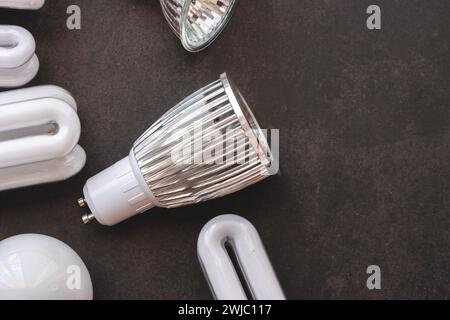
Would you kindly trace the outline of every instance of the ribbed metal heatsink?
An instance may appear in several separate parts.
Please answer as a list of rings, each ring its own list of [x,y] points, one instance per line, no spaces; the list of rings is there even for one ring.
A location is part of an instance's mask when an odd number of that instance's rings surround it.
[[[238,191],[269,176],[268,168],[272,160],[267,141],[253,115],[241,95],[224,74],[220,79],[200,90],[181,102],[167,113],[145,133],[134,145],[133,151],[142,175],[160,206],[170,208],[193,204],[219,197]],[[195,161],[203,152],[220,146],[227,146],[222,154],[209,153],[214,156],[207,161]],[[178,158],[174,159],[174,154],[183,150],[191,150],[192,152],[184,153]],[[204,137],[214,137],[209,139]]]
[[[219,35],[230,19],[237,0],[160,0],[161,5],[165,16],[175,34],[181,39],[184,47],[190,51],[199,51],[205,48],[214,41],[217,36]]]

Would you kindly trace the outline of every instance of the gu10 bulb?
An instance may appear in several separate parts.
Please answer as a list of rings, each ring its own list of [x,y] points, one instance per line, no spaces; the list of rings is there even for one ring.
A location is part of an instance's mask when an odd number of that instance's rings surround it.
[[[16,9],[20,9],[35,10],[40,9],[45,4],[45,0],[0,0],[0,7]]]
[[[32,234],[26,234],[9,238],[0,242],[0,300],[93,300],[92,282],[86,266],[76,252],[64,243],[54,238],[42,235]]]
[[[224,29],[231,17],[234,9],[237,4],[238,0],[160,0],[163,12],[170,26],[175,33],[181,40],[182,44],[186,50],[193,52],[201,51],[212,43]]]
[[[24,85],[33,79],[36,75],[39,69],[39,61],[35,53],[35,41],[31,33],[21,27],[16,26],[0,25],[0,87],[18,87]]]
[[[224,215],[216,218],[207,223],[200,233],[197,246],[198,256],[206,278],[214,297],[219,300],[285,300],[284,294],[256,229],[247,219],[234,215]],[[233,264],[229,249],[233,252],[236,259],[237,269]],[[238,274],[242,274],[244,283],[240,281]],[[244,287],[248,287],[248,296]],[[228,245],[229,251],[225,246]]]
[[[0,93],[0,191],[68,179],[77,173],[84,167],[86,160],[86,155],[83,149],[77,145],[80,135],[80,123],[77,113],[77,105],[72,96],[64,89],[54,86],[42,86],[33,88],[21,89]]]
[[[230,194],[267,178],[270,174],[270,167],[273,160],[267,141],[252,113],[240,93],[224,73],[221,78],[190,96],[168,112],[135,142],[129,156],[99,174],[88,180],[84,188],[84,197],[78,201],[81,206],[88,205],[92,212],[83,216],[83,221],[87,224],[95,219],[103,225],[114,225],[126,219],[155,207],[172,208],[194,204]],[[201,157],[214,149],[210,157]]]

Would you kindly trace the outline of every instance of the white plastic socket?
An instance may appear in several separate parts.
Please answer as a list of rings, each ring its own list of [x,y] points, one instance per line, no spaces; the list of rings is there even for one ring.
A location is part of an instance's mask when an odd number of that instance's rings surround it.
[[[133,152],[130,155],[98,174],[88,180],[83,191],[87,203],[92,212],[95,212],[95,219],[103,225],[112,226],[136,215],[144,212],[156,206],[157,202],[146,184],[138,167]]]

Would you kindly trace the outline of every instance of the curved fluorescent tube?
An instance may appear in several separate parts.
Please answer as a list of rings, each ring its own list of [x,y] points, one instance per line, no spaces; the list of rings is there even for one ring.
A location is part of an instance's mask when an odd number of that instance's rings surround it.
[[[42,8],[45,3],[45,0],[0,0],[0,7],[15,9],[19,9],[36,10]]]
[[[257,300],[284,300],[285,296],[270,262],[258,233],[254,226],[247,219],[234,215],[224,215],[215,218],[205,225],[200,234],[197,247],[200,262],[213,294],[217,300],[246,300],[250,298]],[[252,297],[247,297],[244,287],[239,278],[237,272],[225,247],[226,242],[230,245],[234,251],[243,275]]]
[[[0,87],[17,87],[22,86],[31,81],[36,75],[39,69],[39,61],[35,53],[35,41],[31,33],[22,27],[5,25],[0,25]]]
[[[86,155],[83,149],[77,145],[81,130],[75,101],[67,91],[55,86],[43,86],[0,93],[0,191],[68,179],[80,171],[84,166],[86,159]]]

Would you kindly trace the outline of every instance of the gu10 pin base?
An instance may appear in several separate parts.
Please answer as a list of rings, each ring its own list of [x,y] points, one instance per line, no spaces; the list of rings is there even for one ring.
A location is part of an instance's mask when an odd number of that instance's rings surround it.
[[[83,189],[84,197],[78,201],[81,206],[88,206],[91,212],[83,216],[83,223],[90,223],[94,218],[103,225],[114,225],[154,207],[173,208],[194,204],[224,196],[245,188],[267,178],[270,174],[269,169],[273,159],[266,139],[243,97],[224,73],[220,79],[198,91],[174,107],[162,117],[145,133],[137,140],[128,156],[109,168],[88,180]],[[209,161],[195,161],[196,155],[216,144],[221,147],[226,144],[228,147],[223,155]],[[180,150],[189,150],[193,151],[176,158],[173,156]],[[231,159],[224,162],[218,161],[225,155],[232,155]],[[214,140],[202,140],[209,136],[214,136]]]
[[[92,223],[94,220],[95,222],[95,215],[92,213],[87,213],[82,216],[82,220],[85,225]],[[81,198],[77,200],[79,207],[83,208],[87,206],[87,203],[85,198]]]

